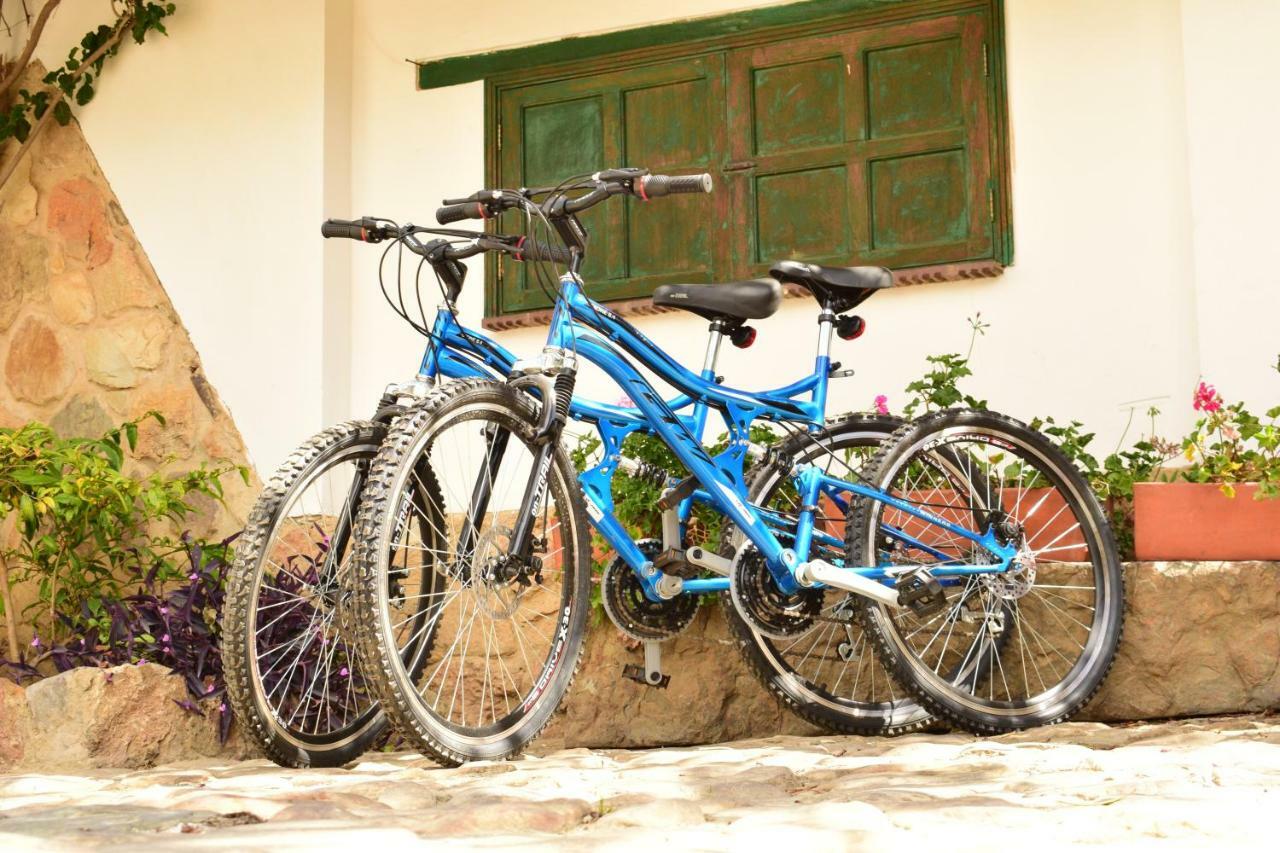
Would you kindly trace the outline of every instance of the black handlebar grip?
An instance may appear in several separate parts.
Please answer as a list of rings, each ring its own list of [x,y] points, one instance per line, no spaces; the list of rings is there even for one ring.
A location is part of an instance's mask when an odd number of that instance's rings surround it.
[[[636,193],[646,199],[681,193],[710,193],[713,188],[712,176],[707,173],[696,175],[677,176],[657,175],[648,175],[636,180]]]
[[[442,225],[466,219],[488,219],[488,211],[483,202],[466,202],[464,203],[446,205],[436,209],[436,221]]]
[[[517,261],[550,261],[566,265],[570,263],[572,256],[571,252],[563,247],[553,245],[539,241],[522,240],[517,246],[512,249],[511,253]]]
[[[331,219],[322,223],[321,233],[324,238],[344,238],[364,241],[368,238],[366,230],[359,222]]]

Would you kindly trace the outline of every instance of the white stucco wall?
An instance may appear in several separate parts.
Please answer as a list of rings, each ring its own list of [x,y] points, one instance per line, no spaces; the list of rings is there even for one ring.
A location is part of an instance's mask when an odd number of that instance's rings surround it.
[[[1242,397],[1269,405],[1280,402],[1280,376],[1273,370],[1280,345],[1280,266],[1272,260],[1280,225],[1280,170],[1273,161],[1280,132],[1280,49],[1280,4],[1271,0],[1181,0],[1186,91],[1192,238],[1200,371],[1229,397]]]
[[[479,82],[419,93],[408,60],[452,55],[762,5],[738,0],[631,3],[620,0],[543,0],[532,15],[528,3],[492,0],[459,14],[414,0],[183,0],[169,38],[121,54],[82,120],[87,135],[261,467],[272,467],[289,447],[327,420],[367,413],[385,383],[413,372],[422,342],[389,312],[377,288],[377,249],[322,244],[316,230],[322,217],[370,214],[429,223],[441,196],[469,193],[483,184],[483,89]],[[1078,417],[1100,433],[1099,450],[1115,446],[1132,400],[1157,400],[1165,433],[1178,435],[1190,424],[1190,388],[1200,374],[1260,407],[1278,398],[1280,378],[1267,371],[1280,342],[1270,328],[1280,306],[1280,272],[1264,261],[1280,179],[1268,156],[1280,122],[1271,89],[1280,78],[1280,6],[1270,0],[1076,0],[1006,0],[1016,263],[999,280],[919,286],[878,296],[864,307],[870,331],[856,343],[839,345],[835,356],[860,372],[834,389],[833,409],[865,408],[877,392],[900,404],[902,385],[919,374],[929,353],[965,348],[968,317],[979,311],[992,328],[977,346],[971,390],[1012,415]],[[748,387],[781,384],[810,367],[813,307],[790,299],[749,351],[729,350],[721,365],[730,382]],[[667,315],[639,320],[646,332],[690,360],[700,359],[705,324],[694,317]],[[47,42],[51,61],[107,0],[76,0],[74,15],[61,11]],[[478,262],[463,298],[465,315],[478,324],[483,304]],[[501,336],[517,352],[536,349],[544,332],[526,329]],[[614,392],[588,380],[585,389],[611,398]]]

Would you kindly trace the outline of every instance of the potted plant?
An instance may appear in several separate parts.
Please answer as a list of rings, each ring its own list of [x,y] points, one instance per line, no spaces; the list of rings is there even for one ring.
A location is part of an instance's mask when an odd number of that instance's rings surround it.
[[[1138,560],[1225,560],[1280,559],[1280,501],[1273,500],[1280,492],[1280,405],[1257,418],[1240,401],[1226,406],[1215,388],[1201,381],[1196,390],[1193,405],[1203,415],[1183,443],[1183,452],[1188,465],[1167,481],[1134,484],[1135,553]]]

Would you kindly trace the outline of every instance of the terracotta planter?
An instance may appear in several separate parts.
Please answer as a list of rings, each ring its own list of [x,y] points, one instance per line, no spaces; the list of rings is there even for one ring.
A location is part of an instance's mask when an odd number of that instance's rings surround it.
[[[1177,483],[1140,483],[1135,485],[1135,556],[1139,560],[1280,560],[1280,500],[1253,500],[1258,486],[1252,484],[1237,485],[1235,498],[1224,496],[1217,484]]]

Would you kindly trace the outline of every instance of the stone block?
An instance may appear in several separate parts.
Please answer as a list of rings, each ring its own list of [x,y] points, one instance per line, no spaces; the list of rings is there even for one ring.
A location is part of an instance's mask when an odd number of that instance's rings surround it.
[[[110,225],[107,219],[105,201],[98,187],[86,177],[76,177],[58,183],[48,194],[47,226],[62,238],[66,254],[83,262],[90,269],[100,266],[111,258],[114,248]]]
[[[46,404],[60,399],[67,391],[76,373],[57,333],[42,320],[29,316],[18,327],[11,340],[5,364],[5,375],[12,394],[19,399],[38,404]]]
[[[131,248],[121,246],[109,261],[91,272],[90,279],[100,313],[105,317],[111,317],[128,308],[155,308],[162,304],[163,294],[157,283],[153,281]]]
[[[93,319],[95,312],[94,292],[84,274],[78,271],[71,271],[51,276],[49,282],[49,295],[54,314],[61,322],[71,325],[78,325],[86,323]]]
[[[115,425],[98,400],[91,396],[74,395],[50,421],[50,425],[61,437],[86,437],[95,438],[100,436]]]
[[[183,680],[165,667],[148,664],[139,666],[120,666],[109,669],[77,668],[29,685],[25,690],[28,718],[24,727],[25,762],[45,768],[70,767],[102,767],[135,768],[220,753],[215,716],[201,716],[182,709],[177,703],[188,698]]]

